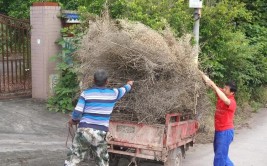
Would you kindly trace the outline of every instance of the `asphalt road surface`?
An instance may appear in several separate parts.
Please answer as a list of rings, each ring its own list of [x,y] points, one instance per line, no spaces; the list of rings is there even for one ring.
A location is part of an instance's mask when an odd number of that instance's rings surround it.
[[[233,142],[230,147],[230,151],[229,158],[234,162],[235,166],[267,166],[267,109],[260,109],[259,113],[255,114],[250,123],[249,128],[244,128],[235,132],[235,137]],[[206,144],[204,145],[197,145],[192,149],[188,152],[186,157],[183,161],[183,166],[213,166],[213,156],[214,158],[213,149],[213,144]]]
[[[46,110],[44,103],[37,102],[31,99],[16,99],[14,100],[10,100],[0,101],[0,166],[63,166],[64,160],[66,158],[67,150],[65,146],[65,142],[67,133],[66,122],[68,118],[67,115],[63,115],[60,113],[53,113]],[[230,157],[235,164],[235,166],[267,166],[267,109],[261,109],[251,120],[250,126],[251,127],[236,131],[235,138],[230,148]],[[188,151],[185,159],[183,159],[183,166],[212,166],[213,158],[213,153],[212,144],[207,144],[203,145],[197,145]],[[161,164],[150,163],[149,162],[139,165],[141,166],[161,166]],[[121,159],[119,166],[127,166],[128,161],[125,159]],[[88,164],[82,164],[89,166],[94,166],[96,165],[92,162]]]

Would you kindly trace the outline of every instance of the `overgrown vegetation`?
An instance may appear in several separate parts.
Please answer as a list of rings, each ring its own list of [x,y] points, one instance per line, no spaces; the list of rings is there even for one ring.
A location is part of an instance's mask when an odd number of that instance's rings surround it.
[[[209,109],[209,104],[206,94],[206,89],[198,70],[197,64],[193,63],[197,53],[195,48],[191,43],[192,36],[188,34],[176,39],[174,34],[169,28],[160,33],[140,23],[122,19],[110,19],[109,15],[105,12],[102,17],[90,21],[88,32],[84,36],[82,42],[77,54],[80,64],[77,69],[81,76],[79,79],[82,83],[84,89],[92,86],[93,77],[95,70],[101,68],[106,70],[110,75],[109,80],[111,84],[116,82],[120,87],[125,83],[127,79],[132,79],[136,81],[134,91],[123,99],[117,105],[117,110],[124,110],[112,114],[112,120],[125,121],[134,121],[149,124],[154,124],[165,123],[165,117],[167,113],[174,113],[181,112],[201,114]],[[197,102],[196,101],[197,96],[201,96]]]
[[[262,53],[262,42],[252,42],[256,40],[246,34],[244,28],[248,26],[248,23],[254,19],[252,13],[247,10],[245,6],[246,4],[235,1],[229,1],[225,0],[213,6],[204,8],[203,15],[201,33],[204,36],[201,38],[202,50],[201,59],[204,61],[203,65],[209,73],[212,78],[216,80],[216,82],[224,82],[228,80],[236,80],[239,87],[239,91],[237,96],[240,104],[255,98],[252,93],[263,85],[266,85],[267,68],[266,53]]]
[[[252,106],[255,103],[267,103],[266,91],[267,75],[267,14],[266,0],[239,0],[235,1],[227,0],[206,0],[202,13],[200,38],[201,52],[199,58],[202,67],[210,76],[215,82],[221,85],[227,80],[236,80],[239,88],[237,96],[239,105],[249,102]],[[113,18],[127,18],[130,20],[139,21],[159,31],[164,30],[168,24],[174,30],[177,36],[182,36],[183,34],[192,32],[193,22],[193,10],[188,8],[188,0],[108,0],[108,4],[110,12]],[[79,9],[83,15],[91,13],[99,15],[107,0],[54,0],[60,3],[64,9]],[[19,0],[0,0],[0,9],[1,13],[5,13],[20,18],[29,18],[29,5],[36,0],[27,0],[22,3],[18,3]]]
[[[62,37],[58,42],[58,44],[62,47],[61,52],[54,56],[52,60],[56,61],[57,63],[57,69],[59,76],[58,82],[57,83],[54,88],[54,96],[50,97],[47,102],[47,106],[50,111],[53,111],[58,112],[58,111],[66,113],[72,110],[73,106],[76,102],[77,94],[79,91],[79,85],[78,83],[76,71],[75,72],[74,65],[75,61],[72,55],[77,49],[81,38],[81,33],[75,31],[75,27],[68,27],[70,28],[65,28],[61,29]],[[68,35],[76,35],[73,37],[68,37]]]

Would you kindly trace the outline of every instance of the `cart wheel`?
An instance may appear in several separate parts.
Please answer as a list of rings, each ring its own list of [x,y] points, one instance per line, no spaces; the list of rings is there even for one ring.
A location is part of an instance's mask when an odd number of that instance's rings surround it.
[[[177,149],[174,149],[170,151],[169,151],[168,155],[167,160],[164,164],[164,166],[182,166],[182,153],[180,148],[175,148]]]
[[[118,166],[118,165],[120,158],[118,156],[114,155],[110,155],[109,165],[112,166]]]

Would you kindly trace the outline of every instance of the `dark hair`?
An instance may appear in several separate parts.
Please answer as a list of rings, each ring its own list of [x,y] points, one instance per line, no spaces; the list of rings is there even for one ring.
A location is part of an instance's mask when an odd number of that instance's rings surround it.
[[[233,81],[228,81],[230,82],[226,82],[225,85],[230,87],[230,92],[232,92],[236,93],[237,91],[237,86],[235,82]]]
[[[105,86],[108,78],[108,74],[105,70],[101,69],[99,70],[97,70],[94,74],[94,82],[96,86]]]

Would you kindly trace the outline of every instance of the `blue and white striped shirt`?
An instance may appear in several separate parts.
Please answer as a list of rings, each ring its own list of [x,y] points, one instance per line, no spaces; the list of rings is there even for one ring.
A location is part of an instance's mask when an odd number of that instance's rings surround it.
[[[123,86],[124,87],[109,89],[111,88],[94,87],[90,89],[83,91],[74,110],[72,114],[72,119],[75,121],[80,121],[79,126],[79,128],[93,128],[98,130],[107,131],[109,126],[110,116],[117,101],[121,99],[125,94],[131,90],[131,85],[127,84]]]

